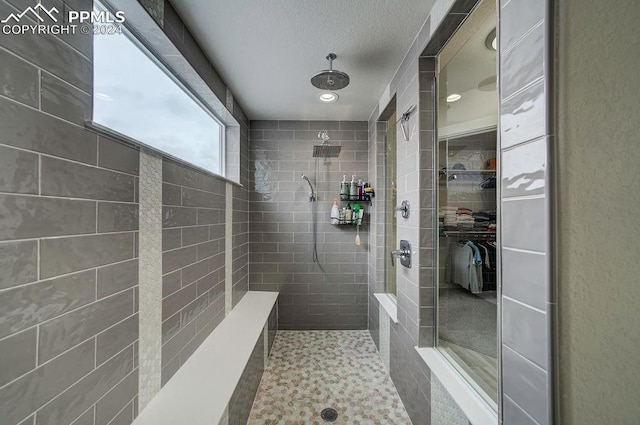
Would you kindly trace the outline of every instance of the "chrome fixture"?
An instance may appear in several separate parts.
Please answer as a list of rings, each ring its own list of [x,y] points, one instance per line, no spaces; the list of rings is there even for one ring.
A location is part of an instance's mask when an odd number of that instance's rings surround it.
[[[330,53],[325,57],[329,62],[329,69],[321,71],[312,77],[311,80],[312,85],[322,90],[339,90],[344,88],[349,85],[350,80],[349,76],[345,73],[341,71],[335,70],[332,67],[332,63],[337,57],[335,53]]]
[[[315,202],[317,198],[315,192],[314,188],[310,180],[306,175],[302,175],[301,178],[305,180],[306,180],[309,185],[311,192],[309,197],[309,201],[311,202]]]
[[[319,145],[314,145],[313,156],[315,158],[334,158],[338,157],[341,151],[341,146],[333,146],[328,143],[329,137],[327,130],[323,130],[318,133],[318,138],[322,140],[322,143]]]
[[[395,208],[395,211],[401,211],[402,213],[402,217],[406,219],[410,218],[410,203],[408,200],[404,200],[403,202],[402,200],[401,206]]]
[[[392,250],[390,253],[392,266],[395,266],[395,259],[398,258],[400,259],[400,262],[404,267],[411,268],[411,245],[409,241],[405,240],[400,240],[400,248],[397,250]]]
[[[407,125],[411,115],[416,109],[416,105],[413,105],[409,107],[405,113],[403,113],[398,121],[402,130],[404,138],[405,141],[409,141],[410,139],[409,133]]]

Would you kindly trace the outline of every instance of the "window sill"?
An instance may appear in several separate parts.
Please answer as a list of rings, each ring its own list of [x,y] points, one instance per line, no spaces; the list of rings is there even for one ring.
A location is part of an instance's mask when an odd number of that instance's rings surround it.
[[[397,302],[390,294],[386,293],[374,293],[375,297],[394,323],[396,324],[398,323],[397,312]]]
[[[415,347],[418,353],[455,401],[471,423],[475,425],[498,425],[498,417],[496,411],[484,400],[480,396],[462,377],[449,363],[436,348],[426,347]]]

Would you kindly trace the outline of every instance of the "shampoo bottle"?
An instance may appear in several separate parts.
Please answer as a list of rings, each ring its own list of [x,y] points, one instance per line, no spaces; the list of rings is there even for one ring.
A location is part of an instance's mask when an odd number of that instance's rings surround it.
[[[333,198],[333,205],[331,211],[330,222],[333,226],[339,224],[339,215],[340,217],[339,211],[338,202],[337,198]]]
[[[349,200],[349,184],[346,180],[346,175],[343,175],[343,179],[340,185],[340,200],[345,201]]]
[[[345,223],[350,224],[351,224],[352,220],[352,210],[350,204],[348,204],[345,211]]]
[[[357,200],[358,198],[357,186],[356,177],[355,175],[352,175],[352,179],[350,183],[349,184],[349,199],[352,200]]]

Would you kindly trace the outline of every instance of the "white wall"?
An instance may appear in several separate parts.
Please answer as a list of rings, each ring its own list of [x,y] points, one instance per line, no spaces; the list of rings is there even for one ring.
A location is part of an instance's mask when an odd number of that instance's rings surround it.
[[[640,277],[640,219],[636,216],[640,206],[640,147],[638,137],[640,130],[640,93],[638,75],[640,40],[637,19],[640,15],[640,3],[634,0],[623,0],[612,3],[595,0],[567,0],[559,5],[558,141],[557,146],[559,283],[560,415],[562,424],[637,424],[640,417]]]

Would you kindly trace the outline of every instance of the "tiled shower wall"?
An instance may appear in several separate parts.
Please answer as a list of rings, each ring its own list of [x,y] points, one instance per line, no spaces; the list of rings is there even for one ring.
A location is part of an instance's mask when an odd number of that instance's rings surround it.
[[[162,203],[163,207],[162,268],[163,275],[162,282],[163,289],[162,314],[163,325],[162,336],[162,380],[163,384],[172,376],[224,317],[225,307],[225,229],[226,205],[225,201],[226,183],[219,179],[164,159],[162,166],[163,190]]]
[[[367,122],[337,121],[251,121],[250,164],[251,173],[250,190],[250,290],[279,290],[279,328],[284,329],[367,329],[368,211],[360,230],[361,246],[355,246],[356,230],[354,226],[332,226],[329,222],[332,199],[338,197],[342,175],[352,176],[368,181],[368,141]],[[331,144],[343,146],[339,158],[313,159],[313,146],[321,143],[317,136],[320,130],[328,130]],[[302,173],[309,176],[318,193],[317,210],[318,264],[312,261],[313,238],[312,205],[309,201],[310,186],[301,178]]]
[[[67,44],[54,36],[3,36],[0,40],[0,84],[4,89],[0,96],[0,252],[0,420],[4,424],[69,424],[78,417],[81,423],[130,422],[137,408],[138,377],[137,360],[138,320],[137,311],[138,267],[137,252],[138,208],[137,201],[138,151],[85,130],[82,125],[91,115],[91,37],[76,37]],[[0,4],[0,16],[6,16],[16,10],[3,0]]]
[[[553,141],[551,113],[552,96],[551,47],[553,36],[551,29],[552,14],[550,1],[502,0],[500,4],[500,115],[501,193],[502,285],[502,360],[503,418],[506,423],[526,423],[553,424],[552,413],[552,342],[551,325],[556,309],[554,285],[550,278],[551,230],[551,205],[552,191],[548,157]]]
[[[92,65],[92,37],[3,36],[0,42],[0,126],[3,130],[0,140],[0,226],[0,423],[6,424],[129,424],[138,411],[139,302],[138,269],[139,173],[140,151],[84,129],[84,121],[91,119]],[[234,264],[234,306],[247,289],[247,190],[235,185],[234,196],[238,201],[232,234],[237,255]],[[193,320],[193,312],[203,307],[199,299],[180,307],[181,330],[193,325],[210,331],[218,318],[215,302]],[[240,180],[248,182],[248,122],[241,109],[223,84],[226,99],[230,99],[235,118],[240,124]],[[165,181],[187,191],[197,184],[197,172],[164,160]],[[212,208],[198,208],[205,195],[191,205],[189,196],[185,196],[185,207],[212,213],[209,219],[218,223],[226,217],[224,200]],[[218,240],[191,245],[205,257],[205,250],[224,251]],[[22,2],[0,0],[0,16],[15,12]],[[209,195],[230,183],[208,176],[216,182],[201,188]],[[183,359],[197,347],[197,336],[176,356]],[[219,267],[214,271],[219,289]],[[207,301],[217,299],[209,290]],[[186,231],[185,242],[195,235]],[[188,266],[183,271],[190,280]],[[213,320],[203,320],[210,312]]]

